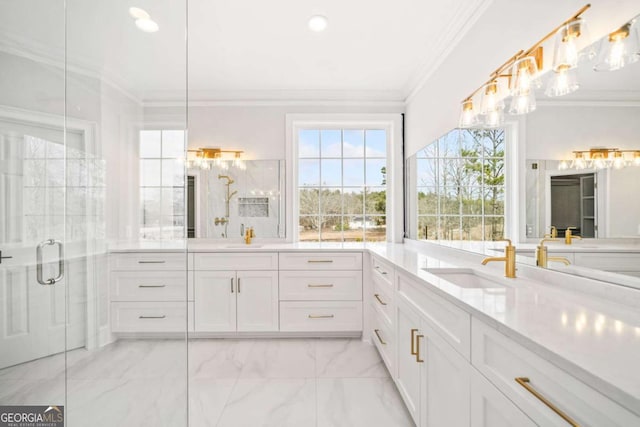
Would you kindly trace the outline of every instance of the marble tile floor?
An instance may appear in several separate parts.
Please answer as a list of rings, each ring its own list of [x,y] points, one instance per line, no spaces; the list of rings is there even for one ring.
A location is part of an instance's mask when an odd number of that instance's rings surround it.
[[[189,342],[189,386],[186,379],[186,345],[182,340],[121,340],[95,351],[75,350],[67,353],[67,425],[73,427],[95,426],[116,427],[160,426],[177,427],[186,425],[186,403],[188,398],[190,425],[196,427],[256,427],[265,426],[326,427],[333,426],[356,427],[398,427],[414,425],[388,372],[374,347],[357,339],[200,339]],[[56,355],[6,369],[0,370],[0,404],[48,404],[64,402],[64,355]]]

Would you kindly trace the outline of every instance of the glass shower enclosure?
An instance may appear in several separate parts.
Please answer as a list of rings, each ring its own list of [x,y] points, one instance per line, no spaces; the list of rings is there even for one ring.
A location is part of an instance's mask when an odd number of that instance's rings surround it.
[[[138,241],[143,232],[171,240],[174,253],[184,253],[186,274],[186,248],[184,159],[186,155],[186,0],[169,2],[160,8],[148,0],[135,5],[121,0],[2,0],[0,10],[0,412],[35,412],[70,426],[187,425],[187,328],[164,339],[130,336],[114,337],[110,329],[109,248]],[[172,158],[144,159],[140,142],[146,133],[174,131],[183,139],[172,142]],[[172,104],[172,114],[156,115],[151,100],[162,98]],[[137,13],[131,6],[145,7],[149,18]],[[187,318],[187,293],[182,304]]]

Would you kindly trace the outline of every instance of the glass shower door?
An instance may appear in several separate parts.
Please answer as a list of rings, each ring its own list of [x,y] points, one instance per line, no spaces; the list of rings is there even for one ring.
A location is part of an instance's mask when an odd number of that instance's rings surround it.
[[[84,312],[74,322],[74,327],[69,328],[69,299],[65,253],[66,237],[66,159],[64,55],[64,3],[60,1],[29,1],[20,2],[1,2],[0,7],[0,22],[2,46],[13,46],[0,52],[0,151],[0,413],[14,411],[10,405],[20,405],[20,411],[38,413],[53,421],[62,419],[65,401],[65,351],[69,345],[80,346],[85,344]],[[37,61],[32,54],[41,40],[47,40],[51,47],[47,61]],[[42,23],[34,29],[34,21]]]

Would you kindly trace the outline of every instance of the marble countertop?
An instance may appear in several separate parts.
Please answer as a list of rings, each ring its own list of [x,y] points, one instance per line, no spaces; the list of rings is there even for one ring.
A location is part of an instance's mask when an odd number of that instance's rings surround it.
[[[584,293],[524,277],[509,279],[494,275],[492,279],[504,285],[504,289],[478,289],[462,288],[422,269],[459,267],[470,268],[484,274],[487,269],[471,259],[451,258],[444,256],[441,248],[430,251],[404,245],[389,245],[385,247],[371,248],[372,252],[391,262],[402,271],[423,280],[431,289],[476,317],[491,325],[509,337],[603,393],[640,416],[640,305],[640,291],[634,291],[637,295],[636,299],[625,304],[616,301],[615,297],[605,301],[602,297],[588,293]],[[564,279],[579,282],[585,278],[563,275]],[[616,285],[602,284],[614,292]],[[519,274],[528,268],[519,266]],[[622,294],[620,300],[626,300]]]
[[[366,243],[278,243],[257,241],[247,248],[240,242],[222,244],[203,241],[189,241],[188,247],[191,252],[246,251],[360,251],[367,250],[394,264],[396,268],[420,280],[432,290],[479,319],[491,325],[517,342],[639,415],[640,409],[640,291],[606,283],[525,265],[518,265],[518,279],[502,278],[503,263],[495,263],[485,266],[480,265],[481,255],[422,242],[406,244]],[[497,289],[462,288],[422,269],[424,268],[470,268],[504,285]],[[109,246],[110,252],[161,251],[184,251],[187,245],[183,242],[169,244],[156,242],[124,243]]]

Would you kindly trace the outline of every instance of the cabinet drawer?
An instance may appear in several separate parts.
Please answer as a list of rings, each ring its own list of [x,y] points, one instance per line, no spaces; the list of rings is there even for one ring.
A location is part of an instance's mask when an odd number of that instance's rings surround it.
[[[380,283],[384,283],[394,289],[393,283],[395,271],[393,265],[384,260],[372,254],[371,260],[372,268],[372,278]]]
[[[279,254],[280,270],[362,270],[362,253],[328,253],[289,252]]]
[[[420,310],[421,314],[441,336],[461,354],[468,360],[470,360],[470,351],[471,317],[468,313],[431,291],[427,289],[427,285],[416,282],[400,274],[397,275],[398,291],[398,296],[406,301]]]
[[[110,273],[111,301],[184,301],[187,297],[186,292],[188,288],[188,299],[193,301],[193,281],[192,274],[185,271],[149,272],[119,271]]]
[[[185,252],[177,253],[141,253],[110,254],[110,271],[156,271],[160,270],[165,271],[169,270],[182,271],[186,271],[187,267],[187,255]]]
[[[472,327],[473,331],[473,365],[482,373],[531,418],[537,425],[554,426],[566,426],[567,422],[554,412],[514,379],[525,377],[529,379],[528,385],[534,389],[581,426],[623,426],[640,425],[640,418],[556,366],[550,363],[479,320],[473,319]]]
[[[373,293],[370,299],[371,303],[374,308],[374,313],[387,323],[387,325],[391,327],[395,324],[395,308],[394,291],[384,284],[381,284],[374,280],[373,287]]]
[[[321,302],[301,302],[285,301],[280,303],[280,330],[289,332],[296,331],[362,331],[362,302],[356,302],[335,301]]]
[[[187,323],[187,315],[189,319],[188,325],[189,330],[193,331],[193,303],[167,302],[111,302],[111,322],[112,332],[178,332],[182,333],[186,331]]]
[[[394,331],[395,329],[391,327],[376,313],[373,317],[372,322],[372,327],[371,338],[374,344],[377,348],[388,370],[393,378],[395,378],[395,359],[396,340]]]
[[[281,271],[279,276],[280,290],[280,300],[314,300],[318,301],[341,300],[347,300],[362,301],[362,271]]]
[[[229,252],[227,253],[198,253],[194,254],[194,269],[203,271],[210,270],[241,270],[245,271],[250,270],[278,270],[278,253],[272,253],[255,252],[251,253],[237,253]]]

